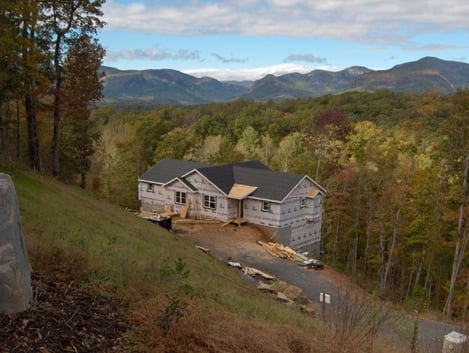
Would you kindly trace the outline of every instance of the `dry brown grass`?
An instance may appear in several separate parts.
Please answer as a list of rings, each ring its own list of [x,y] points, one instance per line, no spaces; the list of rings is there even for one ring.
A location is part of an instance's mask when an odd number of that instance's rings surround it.
[[[156,298],[153,302],[133,312],[134,324],[139,327],[138,336],[134,337],[138,344],[138,351],[145,352],[178,353],[182,352],[191,353],[360,353],[379,352],[384,353],[397,352],[379,341],[371,345],[365,345],[361,342],[340,342],[340,335],[334,335],[319,321],[307,328],[294,327],[289,325],[241,318],[224,310],[219,310],[212,304],[199,299],[191,301],[184,316],[176,323],[172,324],[166,335],[159,325],[158,318],[166,303],[164,298]]]
[[[285,325],[275,324],[252,320],[242,319],[238,316],[224,311],[217,310],[212,303],[210,305],[202,300],[192,300],[187,309],[187,313],[176,323],[172,325],[166,335],[159,325],[158,318],[165,303],[162,297],[160,300],[148,305],[145,309],[134,312],[135,323],[140,329],[139,350],[143,352],[152,352],[173,353],[180,352],[205,353],[209,352],[216,353],[249,353],[253,352],[262,353],[295,353],[318,352],[308,334],[300,329],[295,329]]]

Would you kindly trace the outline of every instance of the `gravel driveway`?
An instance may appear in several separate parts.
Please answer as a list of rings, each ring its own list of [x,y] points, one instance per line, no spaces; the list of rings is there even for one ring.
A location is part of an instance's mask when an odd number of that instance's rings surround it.
[[[322,306],[319,300],[321,292],[330,294],[332,305],[340,290],[343,294],[362,290],[352,284],[342,275],[327,267],[321,271],[308,270],[288,260],[275,257],[268,253],[265,248],[258,244],[257,240],[269,241],[265,234],[255,227],[250,225],[239,226],[229,225],[223,227],[219,224],[207,224],[199,225],[179,224],[175,223],[173,231],[177,235],[196,245],[209,249],[213,256],[223,261],[233,261],[262,270],[286,282],[301,288],[303,292],[321,312]],[[418,333],[418,346],[420,352],[431,353],[441,353],[444,335],[452,331],[463,332],[463,329],[441,322],[429,320],[419,320]],[[382,330],[382,334],[390,335],[391,340],[405,351],[410,351],[413,328],[415,319],[405,314],[392,313],[393,318]],[[331,305],[327,310],[333,310]]]

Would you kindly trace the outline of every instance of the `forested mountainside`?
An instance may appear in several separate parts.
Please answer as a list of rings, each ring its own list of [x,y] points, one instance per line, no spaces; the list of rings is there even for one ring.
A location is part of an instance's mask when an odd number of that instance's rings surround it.
[[[469,64],[430,57],[425,57],[418,61],[401,64],[387,70],[372,70],[366,67],[354,66],[338,72],[331,72],[323,70],[314,70],[307,74],[293,73],[280,76],[269,75],[250,84],[243,82],[221,82],[209,77],[197,78],[175,70],[164,69],[156,70],[119,70],[107,67],[102,68],[106,75],[104,86],[105,101],[109,103],[134,103],[173,104],[187,105],[192,104],[204,104],[212,102],[228,102],[240,98],[262,101],[317,97],[327,94],[335,94],[350,91],[364,91],[371,92],[381,89],[388,89],[395,92],[420,93],[426,90],[437,90],[444,94],[452,93],[458,88],[466,88],[469,81]]]

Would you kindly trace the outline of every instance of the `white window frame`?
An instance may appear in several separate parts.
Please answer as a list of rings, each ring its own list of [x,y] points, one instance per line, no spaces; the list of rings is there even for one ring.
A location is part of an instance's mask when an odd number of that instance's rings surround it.
[[[307,206],[307,198],[305,197],[300,197],[300,208],[306,208]]]
[[[175,199],[175,204],[179,204],[184,205],[186,204],[187,195],[186,192],[179,191],[175,191],[175,196],[174,201]]]
[[[217,196],[204,194],[203,197],[203,207],[206,209],[216,210]]]
[[[154,185],[150,183],[148,183],[147,186],[147,190],[145,191],[150,192],[154,193]]]
[[[272,203],[269,201],[262,201],[262,206],[261,208],[262,212],[266,212],[270,213],[272,210]]]

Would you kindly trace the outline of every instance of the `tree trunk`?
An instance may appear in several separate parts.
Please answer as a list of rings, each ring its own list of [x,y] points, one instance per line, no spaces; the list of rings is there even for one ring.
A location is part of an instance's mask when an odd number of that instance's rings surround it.
[[[386,239],[385,238],[385,228],[384,221],[379,234],[380,244],[380,255],[381,261],[380,276],[381,278],[380,283],[379,296],[383,299],[384,299],[385,289],[384,282],[383,277],[384,279],[384,270],[386,261],[387,243]]]
[[[419,263],[417,270],[415,279],[414,283],[414,287],[418,285],[420,281],[421,274],[423,269],[423,266],[426,254],[426,245],[427,247],[426,243],[423,248],[420,256]]]
[[[60,63],[60,46],[62,37],[58,34],[55,44],[54,58],[55,80],[54,98],[53,111],[53,127],[52,150],[52,172],[53,176],[57,176],[60,172],[59,157],[59,153],[61,113],[61,97],[62,75],[62,69]]]
[[[358,226],[359,228],[360,210],[360,198],[358,198],[356,215],[354,229],[355,227],[355,235],[353,248],[352,271],[352,276],[356,275],[358,253],[359,239],[359,231]]]
[[[448,317],[452,317],[452,305],[457,277],[459,273],[460,266],[466,250],[469,239],[469,233],[464,230],[464,217],[466,202],[467,204],[468,193],[469,155],[468,153],[465,162],[465,168],[463,182],[463,193],[459,210],[458,226],[456,243],[451,276],[450,283],[450,287],[444,309],[444,314]]]
[[[322,151],[321,152],[318,156],[315,175],[315,180],[318,180],[319,178],[320,167],[321,163]]]
[[[400,221],[401,215],[401,206],[399,206],[398,210],[397,210],[393,224],[393,231],[391,245],[388,255],[381,284],[380,289],[380,297],[384,299],[384,290],[386,286],[391,268],[394,259],[393,254],[396,246],[398,233],[398,226]]]
[[[3,104],[0,104],[0,145],[1,151],[5,151],[6,143],[6,122],[5,113],[3,109]]]
[[[373,202],[370,206],[368,217],[367,216],[368,220],[366,226],[366,244],[364,252],[364,272],[366,276],[368,273],[368,262],[370,245],[373,226],[373,220],[375,212],[375,202]]]
[[[19,160],[20,156],[20,116],[19,99],[17,99],[16,102],[16,160]]]
[[[86,189],[86,185],[87,175],[89,168],[89,164],[86,146],[82,146],[81,151],[80,175],[80,187],[84,190]],[[83,134],[87,134],[84,131]]]
[[[39,147],[39,137],[37,125],[36,112],[36,107],[35,98],[31,92],[34,90],[30,87],[34,85],[31,82],[29,88],[30,92],[26,94],[25,99],[25,108],[27,121],[28,135],[28,144],[29,156],[32,169],[36,171],[41,171],[41,163]]]
[[[396,213],[393,223],[393,231],[391,245],[384,272],[380,289],[380,297],[384,299],[384,290],[387,284],[389,273],[394,259],[393,255],[397,244],[398,230],[399,225],[400,225],[402,209],[406,201],[407,195],[410,179],[410,175],[413,168],[413,161],[410,162],[407,174],[406,181],[404,187],[403,196]]]
[[[430,287],[431,283],[430,281],[431,277],[431,271],[433,259],[433,253],[431,253],[429,257],[429,261],[427,269],[427,274],[425,278],[424,288],[429,291],[430,291]]]

